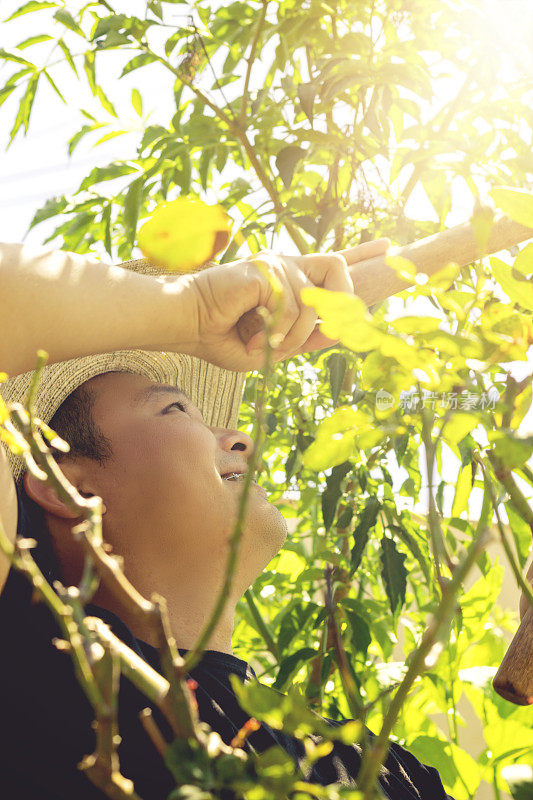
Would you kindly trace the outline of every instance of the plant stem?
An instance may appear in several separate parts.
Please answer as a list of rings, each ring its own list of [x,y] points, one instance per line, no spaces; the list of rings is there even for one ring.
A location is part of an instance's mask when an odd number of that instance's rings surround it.
[[[242,97],[241,101],[240,118],[241,126],[244,126],[245,120],[246,106],[248,98],[248,93],[252,67],[254,62],[258,43],[262,30],[265,21],[268,3],[268,0],[262,0],[262,7],[256,27],[251,45],[251,48],[249,56],[247,60],[247,66]]]
[[[514,553],[505,532],[498,509],[498,502],[491,479],[481,459],[477,459],[477,463],[479,463],[483,471],[486,486],[489,492],[497,521],[497,526],[501,542],[506,554],[508,560],[518,584],[523,592],[532,608],[533,608],[533,589],[523,576]]]

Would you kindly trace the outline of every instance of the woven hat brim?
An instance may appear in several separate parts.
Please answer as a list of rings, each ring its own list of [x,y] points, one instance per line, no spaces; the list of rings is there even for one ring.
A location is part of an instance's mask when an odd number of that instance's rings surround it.
[[[240,407],[246,374],[227,370],[186,354],[155,351],[133,350],[122,350],[114,352],[90,355],[52,364],[43,368],[34,400],[34,414],[48,424],[66,397],[83,383],[95,376],[110,371],[123,371],[141,375],[153,381],[177,386],[185,391],[201,412],[206,423],[211,426],[237,428]],[[5,402],[25,402],[33,370],[10,378],[0,385],[0,392]],[[26,467],[23,459],[10,451],[6,444],[2,443],[6,450],[12,474],[16,483],[20,484]]]

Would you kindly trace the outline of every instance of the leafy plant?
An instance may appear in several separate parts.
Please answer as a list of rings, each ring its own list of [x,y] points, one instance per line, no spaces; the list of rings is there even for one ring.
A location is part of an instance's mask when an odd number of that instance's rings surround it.
[[[294,527],[285,547],[242,598],[234,640],[236,653],[253,660],[261,682],[281,692],[296,683],[310,707],[329,718],[362,719],[379,736],[362,775],[369,788],[390,734],[421,760],[438,768],[447,790],[458,800],[473,798],[484,781],[492,784],[497,799],[507,788],[505,767],[533,764],[529,710],[512,706],[494,693],[490,682],[505,651],[503,632],[514,629],[515,619],[495,606],[503,571],[481,548],[487,528],[500,531],[518,576],[526,561],[533,521],[530,505],[533,441],[518,427],[532,406],[531,379],[514,380],[508,363],[527,360],[533,337],[531,289],[532,244],[513,256],[512,266],[498,257],[446,270],[402,293],[397,303],[367,310],[363,301],[316,288],[305,295],[340,345],[276,365],[264,417],[267,435],[262,456],[263,484]],[[189,4],[186,15],[176,17],[177,4],[148,1],[144,18],[115,13],[114,3],[88,3],[75,11],[58,2],[28,3],[11,17],[38,13],[43,33],[0,55],[11,72],[0,92],[0,102],[18,98],[10,139],[30,130],[32,105],[44,79],[55,88],[60,103],[65,69],[89,85],[97,110],[80,109],[80,130],[66,143],[71,154],[83,141],[95,144],[127,132],[115,105],[124,84],[132,88],[131,105],[143,125],[135,155],[92,169],[73,195],[51,198],[35,214],[30,227],[57,218],[57,228],[45,239],[67,249],[125,260],[133,254],[138,227],[158,204],[185,196],[216,197],[241,233],[231,240],[222,260],[269,246],[305,252],[340,249],[381,235],[401,244],[443,229],[451,206],[451,183],[460,178],[480,206],[490,184],[494,203],[518,222],[532,226],[530,142],[518,122],[531,126],[531,88],[517,77],[500,92],[499,74],[506,57],[500,44],[484,40],[479,23],[485,4],[452,0],[363,3],[346,0],[333,6],[318,0]],[[251,715],[264,712],[305,732],[310,721],[297,691],[284,706],[258,690],[240,698]],[[148,99],[134,83],[143,70],[168,83],[172,100],[166,119],[148,120]],[[473,758],[466,752],[460,698],[475,709],[487,746]],[[405,204],[422,186],[439,222],[410,219]],[[253,430],[261,375],[248,379],[241,418],[244,429]],[[104,65],[109,50],[124,56],[120,85],[106,81]],[[282,753],[272,753],[262,764],[278,764],[282,791],[291,777]],[[488,231],[482,210],[472,216],[482,239]],[[469,568],[477,579],[467,592],[459,584]],[[447,74],[454,78],[456,89],[442,102]],[[396,263],[395,268],[413,276],[410,264]],[[504,506],[510,526],[497,525]],[[179,760],[178,751],[168,756],[171,769]]]

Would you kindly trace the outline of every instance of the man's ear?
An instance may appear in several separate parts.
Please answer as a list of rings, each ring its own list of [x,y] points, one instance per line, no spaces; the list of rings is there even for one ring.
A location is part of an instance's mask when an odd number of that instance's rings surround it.
[[[39,480],[28,471],[26,471],[23,477],[23,482],[27,495],[47,512],[58,517],[66,519],[76,519],[80,515],[70,509],[68,505],[59,498],[54,488],[47,483]],[[65,468],[65,474],[73,485],[82,496],[87,497],[93,496],[94,492],[87,491],[79,489],[83,479],[81,471],[78,466],[73,464],[68,466],[68,474]],[[103,509],[105,514],[105,505]]]

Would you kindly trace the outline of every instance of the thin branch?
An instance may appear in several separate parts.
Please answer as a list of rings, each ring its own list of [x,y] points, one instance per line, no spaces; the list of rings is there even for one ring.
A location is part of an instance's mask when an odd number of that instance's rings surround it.
[[[476,461],[480,466],[483,472],[486,487],[488,489],[496,517],[498,530],[501,542],[506,554],[508,560],[519,586],[522,590],[532,608],[533,608],[533,589],[523,576],[515,555],[509,542],[502,523],[498,508],[499,503],[490,477],[483,462],[480,458],[476,458]]]
[[[264,24],[269,0],[262,0],[262,9],[256,26],[249,56],[247,60],[247,66],[241,103],[240,115],[239,119],[242,127],[244,125],[247,100],[252,68],[255,58],[258,43]]]

